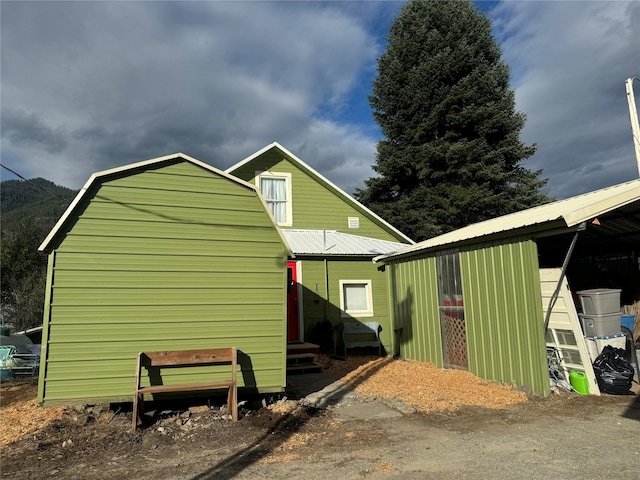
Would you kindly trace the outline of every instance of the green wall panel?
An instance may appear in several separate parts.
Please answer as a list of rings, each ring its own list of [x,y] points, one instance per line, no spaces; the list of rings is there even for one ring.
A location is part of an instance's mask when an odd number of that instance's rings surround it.
[[[440,331],[435,259],[418,257],[412,260],[395,262],[387,266],[390,276],[393,319],[393,329],[403,329],[397,346],[398,352],[404,357],[426,362],[430,362],[442,367],[442,345]]]
[[[461,267],[462,271],[470,371],[482,377],[510,384],[527,386],[535,393],[545,395],[549,393],[549,387],[543,331],[540,327],[543,318],[536,246],[532,240],[514,241],[481,247],[461,253]]]
[[[323,259],[303,259],[301,268],[303,289],[303,303],[305,334],[305,339],[313,341],[315,325],[327,318],[335,328],[343,321],[378,322],[382,328],[380,335],[383,344],[388,353],[391,353],[392,343],[392,331],[389,313],[389,306],[387,292],[387,275],[377,270],[377,266],[368,259],[343,259],[333,258],[327,260],[326,267],[327,277],[325,277],[325,263]],[[342,317],[340,310],[340,280],[371,280],[374,315],[367,317]],[[326,285],[325,278],[328,278],[328,296]]]
[[[120,178],[110,179],[90,192],[65,231],[60,233],[56,250],[50,256],[44,331],[44,362],[39,387],[39,402],[50,404],[95,400],[120,401],[132,398],[137,352],[145,351],[236,346],[244,354],[242,384],[263,391],[279,391],[285,386],[286,338],[286,250],[259,197],[254,191],[231,180],[187,162],[159,168],[140,169]],[[214,371],[186,369],[174,372],[167,378],[197,379]]]
[[[293,220],[293,226],[288,228],[336,230],[345,233],[391,241],[397,241],[406,242],[399,235],[355,205],[329,189],[329,186],[300,168],[286,157],[278,149],[271,149],[259,157],[235,170],[232,174],[251,183],[255,183],[255,175],[257,171],[269,171],[281,173],[288,173],[292,174]],[[348,217],[358,217],[360,225],[359,229],[348,229]]]

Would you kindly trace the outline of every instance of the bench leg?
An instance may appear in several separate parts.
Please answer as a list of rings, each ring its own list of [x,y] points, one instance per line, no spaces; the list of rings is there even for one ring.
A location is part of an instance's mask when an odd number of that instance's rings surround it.
[[[133,408],[132,417],[132,433],[135,433],[137,428],[139,412],[143,410],[144,400],[143,396],[136,392],[134,396]]]
[[[237,393],[237,388],[235,384],[229,387],[227,404],[227,408],[231,415],[234,422],[238,421]]]

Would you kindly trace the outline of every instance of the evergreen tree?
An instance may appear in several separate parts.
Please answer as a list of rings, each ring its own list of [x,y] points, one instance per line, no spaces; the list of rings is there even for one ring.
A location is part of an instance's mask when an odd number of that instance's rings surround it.
[[[509,89],[509,68],[501,58],[500,47],[491,35],[491,21],[467,0],[412,0],[403,6],[390,28],[387,49],[378,60],[378,72],[369,98],[375,120],[380,125],[384,138],[378,143],[375,170],[379,175],[366,181],[366,189],[356,191],[356,198],[416,240],[423,240],[470,224],[544,203],[551,200],[539,191],[547,182],[539,177],[541,171],[528,171],[520,162],[534,154],[535,146],[524,145],[518,138],[526,117],[515,110],[514,92]]]
[[[67,207],[77,192],[41,178],[35,178],[28,181],[9,180],[0,182],[0,215],[2,219],[0,239],[0,319],[3,324],[12,324],[17,331],[42,324],[47,262],[47,256],[37,251],[38,247]]]
[[[0,281],[1,285],[0,296],[3,318],[3,323],[12,323],[16,331],[33,327],[42,324],[47,262],[47,256],[38,252],[38,246],[47,235],[50,225],[42,222],[38,223],[30,219],[24,221],[23,225],[16,232],[2,234],[2,249],[0,253]]]

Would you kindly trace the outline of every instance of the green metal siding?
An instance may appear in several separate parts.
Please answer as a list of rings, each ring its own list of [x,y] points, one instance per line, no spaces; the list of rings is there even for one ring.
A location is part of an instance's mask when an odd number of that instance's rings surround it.
[[[483,378],[530,388],[534,393],[548,395],[549,388],[544,337],[542,329],[542,309],[536,244],[528,239],[513,239],[490,245],[479,245],[460,252],[460,260],[469,364],[469,371]],[[386,268],[390,273],[390,294],[392,301],[394,328],[403,328],[400,346],[402,356],[422,361],[430,361],[442,367],[442,344],[438,305],[437,276],[435,256],[424,255],[390,261]]]
[[[399,339],[398,352],[404,357],[426,362],[431,362],[442,367],[442,344],[440,330],[440,318],[438,306],[438,300],[436,266],[435,257],[418,257],[410,260],[403,260],[389,264],[387,268],[390,278],[390,292],[393,317],[393,329],[402,329]]]
[[[527,386],[535,393],[546,395],[550,393],[543,331],[540,327],[543,317],[536,244],[532,241],[515,239],[508,243],[501,243],[461,252],[461,262],[470,371],[481,377],[510,384]]]
[[[326,185],[299,168],[280,152],[273,149],[232,172],[233,175],[246,181],[255,183],[255,175],[257,171],[269,171],[281,173],[290,173],[292,177],[292,194],[293,226],[285,228],[334,230],[345,233],[391,241],[406,241],[361,210],[357,209],[354,205],[335,193]],[[359,229],[348,229],[348,217],[359,217]]]
[[[388,353],[392,353],[392,342],[393,334],[389,314],[387,274],[377,270],[377,265],[373,264],[370,259],[361,260],[345,259],[328,259],[326,265],[328,284],[329,288],[328,295],[325,280],[325,263],[323,259],[302,259],[303,304],[305,333],[305,338],[314,342],[314,326],[326,319],[335,327],[344,321],[378,322],[382,328],[380,335],[383,344]],[[340,280],[371,280],[374,313],[374,317],[342,317],[340,311]]]
[[[104,181],[86,202],[50,257],[44,330],[45,367],[40,380],[39,401],[48,404],[95,400],[121,401],[132,398],[137,352],[197,348],[234,347],[248,355],[250,366],[245,361],[238,382],[261,391],[280,391],[285,386],[286,340],[286,250],[259,197],[251,190],[227,178],[185,162]],[[166,381],[187,381],[216,372],[212,367],[197,370],[178,369],[167,376]]]

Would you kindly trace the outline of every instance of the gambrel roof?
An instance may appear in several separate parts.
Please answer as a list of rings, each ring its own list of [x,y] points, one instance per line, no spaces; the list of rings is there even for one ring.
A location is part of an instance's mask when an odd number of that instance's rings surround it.
[[[261,200],[264,205],[264,201],[257,191],[255,186],[224,171],[218,169],[208,164],[182,153],[176,153],[169,155],[155,158],[94,173],[88,180],[78,193],[72,202],[45,239],[39,247],[38,250],[42,252],[49,252],[52,248],[53,241],[65,224],[71,218],[78,209],[83,200],[91,189],[99,184],[112,178],[135,174],[149,168],[155,168],[181,161],[189,163],[225,178],[243,187],[253,191]],[[273,223],[288,251],[291,252],[285,240],[281,230],[274,221]],[[269,209],[265,206],[265,213],[271,216]]]

